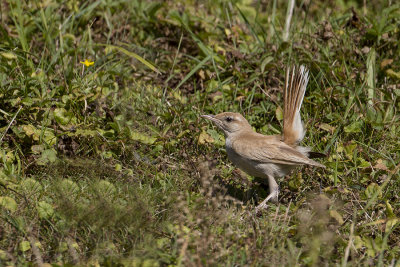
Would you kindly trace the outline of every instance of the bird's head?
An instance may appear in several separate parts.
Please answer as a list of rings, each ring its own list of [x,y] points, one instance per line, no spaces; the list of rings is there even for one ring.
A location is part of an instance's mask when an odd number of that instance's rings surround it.
[[[227,136],[230,134],[236,133],[245,130],[252,130],[252,129],[250,125],[247,121],[241,114],[237,113],[228,112],[224,112],[216,115],[202,115],[203,118],[210,120],[219,128],[225,132],[223,133]]]

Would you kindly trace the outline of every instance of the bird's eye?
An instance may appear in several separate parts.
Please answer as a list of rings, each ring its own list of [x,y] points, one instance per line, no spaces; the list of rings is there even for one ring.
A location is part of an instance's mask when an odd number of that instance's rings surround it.
[[[233,121],[233,118],[232,117],[228,117],[227,116],[226,121],[229,122]]]

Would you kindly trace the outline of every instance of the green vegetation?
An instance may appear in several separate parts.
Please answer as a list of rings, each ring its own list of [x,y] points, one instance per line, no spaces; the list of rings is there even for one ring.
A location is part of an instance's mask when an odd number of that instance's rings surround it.
[[[392,1],[349,1],[297,1],[291,21],[288,42],[283,40],[288,1],[223,1],[196,1],[190,0],[153,2],[137,0],[67,1],[31,1],[9,0],[1,2],[0,53],[0,265],[27,266],[100,266],[199,266],[203,265],[238,266],[400,266],[400,138],[400,30],[400,6]],[[273,204],[259,215],[254,214],[254,205],[269,193],[256,180],[237,171],[227,159],[222,134],[198,115],[228,111],[242,112],[258,132],[277,135],[281,128],[282,89],[286,67],[292,64],[303,64],[309,67],[311,76],[302,111],[307,130],[304,144],[329,156],[322,161],[328,169],[302,168],[279,180],[281,191],[279,206]]]

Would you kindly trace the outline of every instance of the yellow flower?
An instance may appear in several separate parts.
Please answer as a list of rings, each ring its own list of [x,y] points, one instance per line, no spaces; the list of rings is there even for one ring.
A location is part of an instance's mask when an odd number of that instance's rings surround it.
[[[84,62],[81,61],[80,63],[86,66],[87,67],[88,67],[94,64],[94,62],[92,61],[90,61],[87,59],[86,58]]]

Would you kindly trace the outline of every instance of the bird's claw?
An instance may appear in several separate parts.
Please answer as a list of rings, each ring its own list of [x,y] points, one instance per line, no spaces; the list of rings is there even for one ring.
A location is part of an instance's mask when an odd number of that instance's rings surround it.
[[[255,209],[255,213],[258,214],[261,210],[269,208],[267,207],[269,206],[265,203],[262,203],[258,205]]]

